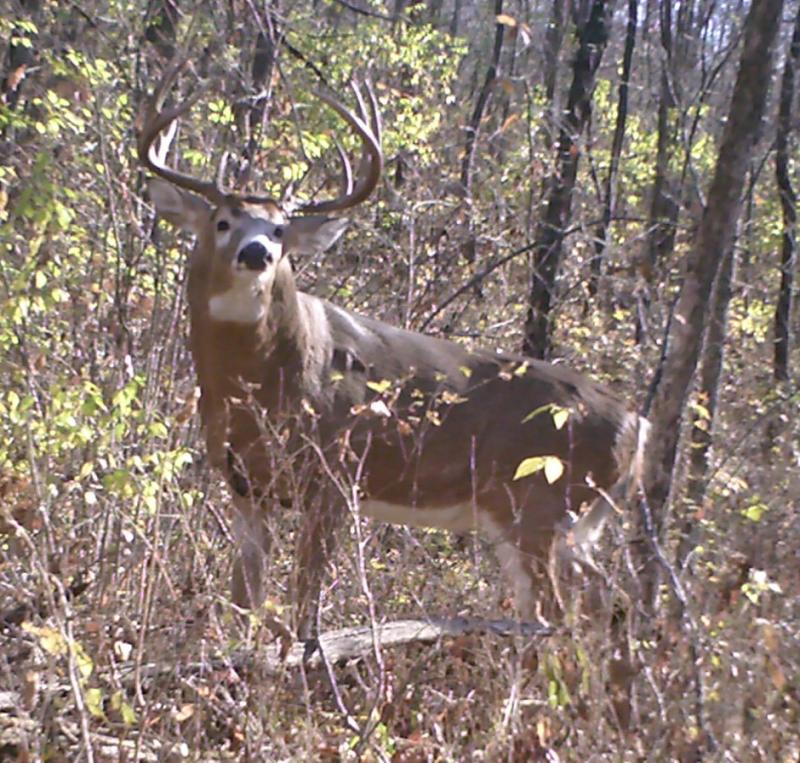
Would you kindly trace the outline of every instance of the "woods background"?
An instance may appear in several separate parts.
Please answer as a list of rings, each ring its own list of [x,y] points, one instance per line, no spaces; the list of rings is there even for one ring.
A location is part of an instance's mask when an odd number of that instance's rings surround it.
[[[797,65],[800,54],[800,11],[795,0],[630,0],[616,3],[599,0],[332,0],[63,2],[2,0],[0,134],[0,758],[21,760],[558,760],[796,760],[800,751],[800,533],[796,520],[800,491],[796,330]],[[350,76],[371,77],[383,116],[387,165],[380,191],[358,212],[341,244],[325,255],[294,262],[303,289],[378,319],[464,342],[560,360],[608,384],[652,419],[654,431],[645,505],[626,513],[604,539],[604,565],[637,616],[630,627],[631,659],[622,660],[608,635],[617,613],[586,622],[577,613],[547,639],[467,633],[423,646],[379,649],[343,667],[266,669],[263,655],[284,612],[297,516],[288,513],[271,566],[269,606],[244,618],[228,602],[231,538],[225,486],[206,466],[187,342],[184,285],[189,242],[155,221],[134,149],[141,103],[170,61],[189,54],[206,95],[182,121],[170,162],[198,174],[212,175],[226,150],[228,183],[266,193],[307,198],[331,182],[341,124],[310,93],[320,87],[344,94]],[[483,540],[364,522],[350,526],[324,592],[325,629],[414,616],[512,617],[507,587]],[[633,691],[632,717],[621,718],[615,686]]]

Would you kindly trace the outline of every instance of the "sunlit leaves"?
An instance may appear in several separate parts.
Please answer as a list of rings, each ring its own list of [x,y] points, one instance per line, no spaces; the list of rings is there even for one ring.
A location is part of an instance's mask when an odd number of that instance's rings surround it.
[[[539,472],[543,472],[548,484],[552,484],[560,478],[564,471],[564,465],[561,459],[556,456],[549,455],[545,456],[535,456],[523,459],[517,466],[513,479],[517,480],[537,474]]]

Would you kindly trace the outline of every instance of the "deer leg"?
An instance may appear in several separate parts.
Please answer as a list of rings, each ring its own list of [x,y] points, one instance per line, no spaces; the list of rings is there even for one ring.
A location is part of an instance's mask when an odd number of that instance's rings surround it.
[[[513,588],[516,607],[522,619],[535,622],[559,619],[562,612],[560,592],[555,578],[552,556],[558,518],[564,513],[558,501],[545,499],[539,494],[535,505],[525,505],[515,516],[508,512],[485,523],[489,530],[501,568]]]
[[[300,640],[316,638],[321,586],[328,560],[334,549],[337,529],[341,522],[342,510],[338,505],[333,504],[329,505],[321,501],[312,501],[304,520],[299,536],[296,557],[294,606],[297,629]]]
[[[269,554],[271,545],[271,534],[266,524],[266,514],[261,506],[248,498],[236,496],[234,500],[235,511],[234,531],[238,544],[237,555],[234,562],[231,589],[232,599],[235,604],[246,609],[255,609],[263,603],[265,596],[263,588],[263,576],[265,564]]]

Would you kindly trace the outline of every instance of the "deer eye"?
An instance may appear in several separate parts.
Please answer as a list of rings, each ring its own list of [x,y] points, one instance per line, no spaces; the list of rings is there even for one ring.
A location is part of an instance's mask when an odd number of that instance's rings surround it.
[[[216,228],[218,232],[224,232],[230,230],[230,223],[226,220],[220,220],[217,224]]]
[[[281,227],[276,227],[273,231],[273,237],[277,239],[281,239],[283,237],[284,233],[284,229]]]

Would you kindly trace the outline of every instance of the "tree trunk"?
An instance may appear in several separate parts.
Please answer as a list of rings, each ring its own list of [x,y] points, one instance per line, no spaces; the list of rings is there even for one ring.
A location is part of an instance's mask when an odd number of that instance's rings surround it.
[[[645,487],[654,532],[659,532],[662,526],[671,486],[683,413],[698,360],[704,332],[707,306],[715,277],[724,254],[732,249],[746,170],[764,113],[771,72],[771,49],[776,37],[783,4],[782,0],[761,0],[752,4],[745,23],[744,40],[739,69],[706,206],[693,247],[687,258],[685,275],[669,337],[669,351],[650,414],[653,429],[649,441],[645,474]],[[658,586],[657,566],[654,559],[647,559],[641,580],[645,608],[654,608]]]
[[[546,127],[546,145],[549,149],[554,143],[558,128],[556,116],[556,108],[555,97],[559,58],[564,35],[566,5],[564,0],[553,0],[550,19],[545,35],[543,63],[543,80],[545,89],[546,109],[544,120]]]
[[[782,77],[776,138],[776,153],[775,157],[776,179],[779,192],[783,219],[780,286],[774,319],[774,378],[780,382],[788,381],[790,376],[789,361],[791,346],[791,330],[790,323],[792,311],[794,273],[796,261],[796,195],[792,186],[789,162],[791,151],[792,118],[795,87],[795,69],[800,56],[800,6],[795,19],[793,37],[786,58]]]
[[[682,529],[678,553],[678,563],[682,567],[688,555],[698,543],[696,512],[701,510],[705,497],[714,423],[718,400],[719,386],[724,358],[728,308],[732,294],[732,284],[735,260],[733,248],[729,248],[724,257],[717,276],[709,313],[710,317],[704,344],[698,386],[698,404],[692,415],[687,490],[686,512],[682,521]]]
[[[455,0],[450,24],[449,31],[452,36],[457,36],[459,29],[460,18],[462,5],[462,0]]]
[[[572,199],[580,154],[578,140],[589,119],[595,74],[608,40],[609,9],[605,0],[592,0],[588,16],[575,21],[578,47],[573,66],[573,77],[562,122],[560,126],[556,152],[556,163],[553,173],[549,179],[543,215],[536,228],[532,258],[533,269],[523,351],[533,357],[544,358],[550,355],[552,338],[551,306],[562,255],[564,232],[570,220]]]
[[[628,92],[636,34],[638,9],[638,0],[628,0],[628,18],[621,76],[618,94],[617,112],[608,171],[605,181],[602,219],[595,232],[594,248],[595,252],[591,264],[591,272],[588,292],[593,296],[597,293],[600,276],[602,272],[604,254],[607,243],[608,232],[616,203],[617,177],[621,152],[625,134],[628,106]]]
[[[674,247],[675,233],[679,212],[677,183],[671,163],[676,151],[678,129],[674,88],[677,68],[674,64],[672,0],[664,0],[659,9],[659,18],[662,58],[657,119],[657,151],[645,255],[641,266],[647,283],[640,295],[642,303],[636,312],[635,331],[636,343],[646,342],[648,331],[647,319],[650,305],[650,291],[655,280],[658,266],[667,260]]]
[[[505,24],[495,23],[495,37],[492,58],[486,73],[484,83],[481,89],[468,127],[461,172],[461,184],[468,200],[471,196],[472,174],[472,166],[477,138],[482,118],[490,97],[492,88],[497,77],[504,36]],[[495,0],[494,7],[495,18],[503,13],[503,0]]]

